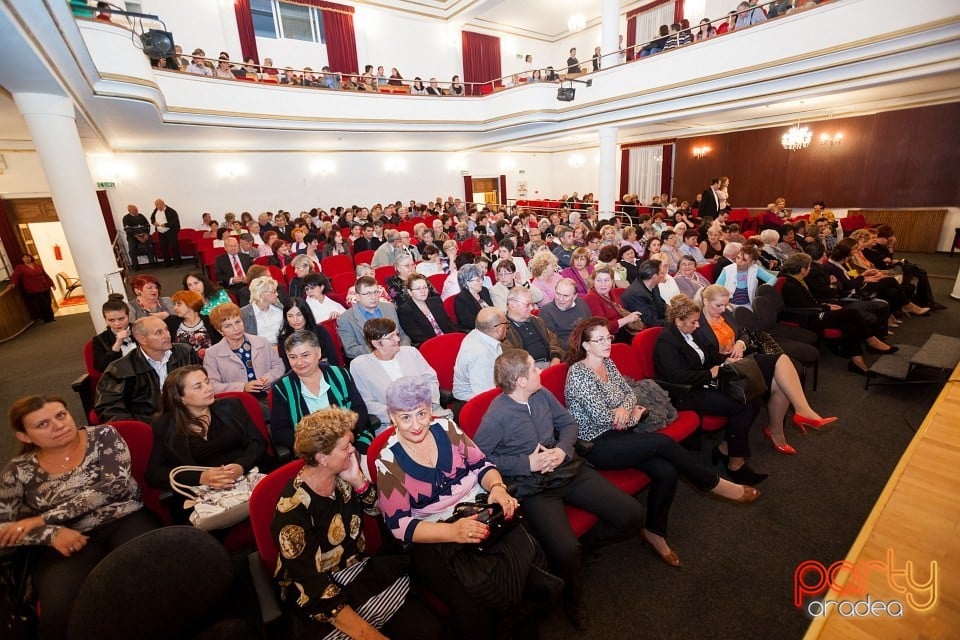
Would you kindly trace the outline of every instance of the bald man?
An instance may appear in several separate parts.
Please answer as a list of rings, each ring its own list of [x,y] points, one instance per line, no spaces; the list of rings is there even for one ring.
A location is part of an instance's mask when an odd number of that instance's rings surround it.
[[[150,221],[158,232],[160,253],[166,265],[172,264],[179,266],[182,261],[179,245],[178,235],[180,228],[179,214],[172,208],[167,206],[163,200],[158,198],[155,202],[155,208],[152,213]]]
[[[494,362],[502,352],[501,343],[504,339],[509,322],[504,312],[495,307],[484,307],[477,313],[475,327],[462,342],[454,367],[453,393],[455,398],[465,401],[495,386],[493,375]]]

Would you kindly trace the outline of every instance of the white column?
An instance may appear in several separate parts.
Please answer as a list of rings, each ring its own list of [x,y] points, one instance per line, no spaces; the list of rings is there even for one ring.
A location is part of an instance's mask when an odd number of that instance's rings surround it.
[[[106,274],[117,271],[117,267],[76,125],[73,101],[63,96],[46,94],[14,93],[13,98],[26,122],[45,173],[62,227],[75,262],[94,325],[98,333],[106,327],[98,308],[107,297]]]
[[[601,19],[601,50],[604,55],[601,68],[608,68],[614,66],[617,62],[617,56],[611,55],[619,49],[619,35],[620,4],[619,0],[603,0]]]
[[[600,214],[600,219],[607,219],[613,217],[615,203],[617,199],[618,179],[616,170],[617,162],[617,144],[618,128],[609,126],[599,128],[600,152],[598,210]]]

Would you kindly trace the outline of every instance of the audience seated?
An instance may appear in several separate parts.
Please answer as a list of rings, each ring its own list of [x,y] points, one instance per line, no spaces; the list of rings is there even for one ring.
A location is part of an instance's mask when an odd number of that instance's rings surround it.
[[[509,322],[505,314],[494,306],[482,309],[477,315],[475,327],[463,341],[457,355],[454,367],[453,394],[456,399],[466,401],[481,393],[494,387],[493,366],[497,358],[502,352],[501,344],[505,338]]]
[[[133,476],[130,452],[123,438],[110,425],[79,428],[62,400],[55,396],[27,396],[15,400],[9,410],[10,425],[21,449],[6,465],[0,475],[0,548],[17,547],[32,548],[35,552],[29,567],[33,587],[42,605],[38,635],[43,640],[67,637],[67,627],[74,601],[88,575],[106,555],[126,542],[158,526],[156,519],[143,505],[140,488]]]
[[[401,329],[408,336],[413,347],[418,347],[424,342],[438,335],[460,332],[461,328],[451,321],[444,308],[440,297],[434,292],[428,278],[416,272],[408,277],[405,285],[408,291],[407,298],[396,307]]]
[[[146,474],[148,484],[159,489],[171,489],[170,473],[176,468],[182,466],[209,467],[204,471],[184,471],[176,475],[177,482],[191,486],[205,486],[214,489],[226,489],[256,466],[262,471],[269,471],[266,457],[267,443],[239,400],[232,398],[216,399],[214,389],[203,367],[199,365],[189,365],[171,372],[164,383],[162,401],[163,412],[152,422],[154,442]],[[187,510],[174,508],[170,510],[175,522],[187,523]]]
[[[452,416],[450,412],[440,405],[440,390],[436,371],[430,366],[417,349],[411,346],[401,346],[397,326],[392,320],[385,318],[373,318],[364,324],[364,338],[371,352],[355,358],[350,364],[350,372],[369,412],[379,418],[383,426],[391,423],[387,412],[386,397],[387,389],[392,381],[402,377],[414,377],[422,380],[430,388],[432,401],[431,411],[433,416]]]
[[[110,363],[104,371],[97,387],[96,413],[103,422],[115,420],[138,420],[149,423],[160,408],[161,390],[163,382],[171,370],[190,364],[201,364],[197,354],[189,345],[172,343],[170,333],[164,321],[155,315],[138,319],[132,326],[132,336],[139,346],[126,355]]]
[[[275,349],[265,337],[247,333],[242,317],[242,310],[232,303],[218,306],[211,314],[211,321],[224,338],[207,350],[204,363],[214,393],[242,391],[253,394],[265,408],[267,393],[274,381],[284,374],[285,368]]]
[[[610,295],[614,288],[614,275],[612,269],[606,266],[600,266],[595,269],[591,277],[591,289],[584,299],[593,315],[606,318],[611,332],[617,341],[629,344],[632,340],[633,336],[643,328],[642,315],[635,311],[628,311]]]
[[[457,274],[460,290],[454,300],[454,311],[459,325],[468,331],[474,329],[477,315],[482,308],[493,306],[490,291],[483,285],[484,271],[476,264],[468,264],[459,269]]]
[[[94,368],[102,373],[110,363],[126,355],[138,347],[133,337],[130,322],[130,308],[124,300],[123,294],[113,293],[108,296],[108,300],[102,306],[102,315],[108,327],[92,339],[92,347]]]
[[[569,343],[569,337],[574,327],[579,321],[590,317],[591,311],[587,303],[583,298],[577,295],[576,283],[572,279],[563,278],[556,284],[554,300],[542,306],[539,310],[537,317],[541,319],[548,330],[556,334],[558,343],[562,348],[566,349]]]
[[[169,316],[166,321],[173,342],[190,345],[197,353],[198,357],[202,360],[206,350],[220,339],[220,335],[213,326],[208,317],[201,315],[203,300],[199,293],[188,290],[174,292],[171,298],[174,308],[174,315]]]
[[[508,294],[506,334],[503,339],[505,348],[522,349],[532,356],[537,366],[541,369],[560,362],[565,353],[565,347],[561,347],[555,334],[548,330],[542,320],[532,314],[533,308],[531,293],[527,290],[516,288]]]
[[[390,303],[379,301],[379,285],[375,279],[366,275],[358,279],[355,286],[358,297],[358,303],[337,317],[337,330],[347,358],[351,359],[370,352],[363,336],[363,327],[367,320],[375,318],[388,318],[399,326],[396,308]],[[410,345],[410,340],[400,327],[399,332],[402,345]]]
[[[358,416],[354,434],[358,449],[364,454],[373,437],[372,428],[366,407],[349,372],[343,368],[323,362],[319,342],[315,334],[305,331],[296,331],[286,338],[283,347],[286,351],[291,370],[272,384],[270,437],[275,445],[289,447],[293,445],[297,426],[303,417],[320,409],[336,406],[354,411]]]

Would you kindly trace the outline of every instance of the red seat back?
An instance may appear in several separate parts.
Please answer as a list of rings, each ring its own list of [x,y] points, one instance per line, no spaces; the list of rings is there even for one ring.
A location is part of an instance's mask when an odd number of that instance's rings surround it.
[[[420,353],[436,372],[438,377],[440,389],[449,391],[453,389],[454,366],[461,345],[467,334],[461,333],[451,333],[437,336],[426,341],[419,347]]]
[[[284,274],[283,270],[276,266],[267,264],[270,276],[279,284],[286,288],[289,283]]]
[[[345,297],[349,291],[350,287],[354,286],[356,279],[354,272],[344,272],[333,274],[330,278],[332,291]]]
[[[641,367],[636,354],[631,346],[621,343],[613,343],[611,347],[611,358],[619,371],[623,376],[636,380],[644,379],[643,370]]]
[[[438,293],[442,293],[443,287],[445,281],[448,276],[448,274],[439,273],[429,276],[428,279],[433,287]]]
[[[381,453],[380,452],[385,445],[390,436],[395,432],[394,426],[390,426],[385,429],[379,434],[374,439],[368,447],[367,458],[368,475],[375,484],[377,481],[376,461]]]
[[[777,280],[775,286],[777,290],[781,295],[786,279],[783,275],[777,278]]]
[[[98,382],[103,373],[96,369],[94,363],[92,341],[88,341],[84,346],[83,353],[83,357],[86,370],[91,379],[92,388],[96,388]]]
[[[543,388],[551,392],[562,405],[566,407],[565,395],[564,391],[569,365],[563,362],[549,366],[541,372],[541,384]]]
[[[146,506],[166,523],[171,523],[169,512],[162,505],[159,496],[160,492],[155,488],[149,487],[146,482],[146,471],[152,451],[154,438],[152,428],[142,421],[117,421],[109,424],[116,429],[127,445],[131,460],[131,472],[141,489],[145,506]]]
[[[621,301],[625,288],[615,287],[610,291],[611,299],[618,304],[621,304]]]
[[[713,283],[714,281],[715,265],[712,263],[706,263],[708,264],[699,265],[696,269],[696,271],[710,282]]]
[[[458,318],[457,318],[455,310],[455,300],[456,296],[452,296],[443,301],[443,306],[446,313],[450,320],[455,324],[459,324]]]
[[[654,365],[653,355],[656,342],[663,328],[661,327],[650,327],[635,335],[632,341],[631,346],[636,356],[639,367],[638,371],[641,375],[641,379],[655,379],[656,375]]]
[[[389,265],[376,268],[374,276],[378,283],[382,286],[386,286],[387,279],[395,275],[396,271],[395,267]]]
[[[354,264],[370,264],[374,256],[375,252],[374,250],[367,250],[359,252],[354,255]]]
[[[335,274],[346,272],[353,273],[354,267],[352,258],[348,255],[334,255],[323,259],[321,263],[323,272],[330,278]]]
[[[303,460],[295,460],[274,471],[259,481],[251,494],[249,504],[250,515],[249,517],[259,556],[270,576],[277,566],[278,552],[276,543],[271,534],[270,527],[281,492],[288,482],[295,477],[304,465]]]
[[[251,394],[243,391],[237,392],[231,392],[216,393],[216,398],[232,398],[240,401],[249,416],[258,430],[267,442],[267,453],[271,456],[275,455],[269,431],[267,427],[261,406],[257,399]]]
[[[479,394],[466,402],[459,415],[459,425],[462,431],[470,438],[474,438],[484,415],[492,402],[501,392],[499,388],[493,388]]]
[[[253,262],[256,265],[266,266],[270,266],[269,264],[270,256],[260,256],[255,258]]]
[[[337,330],[337,319],[329,319],[320,323],[327,331],[330,335],[331,339],[339,353],[339,357],[340,361],[345,363],[347,362],[347,358],[343,348],[342,343]]]

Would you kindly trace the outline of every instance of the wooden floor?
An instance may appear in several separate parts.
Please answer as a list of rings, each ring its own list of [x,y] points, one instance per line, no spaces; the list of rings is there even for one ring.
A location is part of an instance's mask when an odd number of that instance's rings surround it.
[[[815,618],[804,639],[910,639],[925,640],[960,637],[960,369],[958,365],[903,456],[846,558],[847,564],[834,583],[849,586],[841,593],[831,590],[826,597],[829,614]],[[854,609],[850,603],[865,602],[869,596],[869,602],[902,603],[902,616],[895,617],[881,611],[876,615],[849,615],[851,610],[866,611],[866,604]],[[818,566],[812,566],[803,578],[804,585],[814,585],[820,575]],[[848,588],[859,581],[860,588]]]

